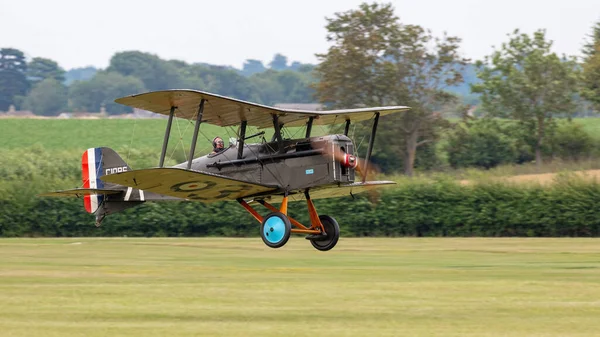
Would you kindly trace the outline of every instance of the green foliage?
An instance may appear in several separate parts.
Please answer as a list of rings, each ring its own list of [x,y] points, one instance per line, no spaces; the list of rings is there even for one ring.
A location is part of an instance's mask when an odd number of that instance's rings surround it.
[[[29,84],[26,77],[27,66],[23,52],[19,50],[11,48],[2,48],[0,51],[0,111],[7,111],[11,104],[19,107],[18,96],[25,96],[29,88]]]
[[[246,76],[249,76],[253,74],[263,72],[268,69],[263,65],[262,61],[258,60],[251,59],[247,59],[244,63],[243,65],[242,74]]]
[[[38,83],[46,79],[53,79],[61,83],[65,81],[65,71],[59,67],[58,63],[52,60],[46,58],[36,57],[29,63],[26,74],[29,81],[30,81],[34,84]]]
[[[389,123],[397,123],[397,116],[391,115],[380,117],[379,125],[371,158],[371,161],[380,172],[386,174],[393,174],[403,172],[405,165],[405,156],[403,156],[406,146],[403,139],[389,126]],[[414,162],[414,168],[420,170],[427,170],[438,167],[442,164],[435,147],[437,145],[433,142],[426,142],[419,146]],[[371,131],[371,123],[367,122],[352,126],[349,135],[357,146],[356,151],[361,158],[365,158]],[[340,126],[331,128],[330,133],[343,133],[343,129],[339,129],[345,125],[341,124]]]
[[[84,81],[89,80],[94,77],[99,70],[95,68],[90,66],[83,68],[75,68],[68,70],[65,74],[65,80],[64,84],[68,86],[77,81]]]
[[[592,34],[590,34],[590,40],[585,45],[582,51],[584,55],[583,72],[582,78],[581,95],[593,104],[596,110],[600,110],[600,21],[598,21],[592,29]]]
[[[521,164],[533,161],[535,157],[534,149],[536,144],[535,129],[534,125],[516,121],[485,118],[457,125],[455,129],[448,133],[444,150],[448,155],[449,164],[453,167],[478,167],[488,169],[503,164]],[[546,141],[542,148],[542,153],[545,158],[551,159],[555,158],[567,161],[577,161],[591,158],[597,155],[596,145],[597,141],[583,128],[588,124],[594,125],[595,119],[581,119],[574,122],[563,120],[547,128]]]
[[[56,115],[63,110],[67,105],[68,94],[67,89],[63,84],[53,77],[49,77],[36,83],[33,88],[27,96],[23,104],[24,108],[32,111],[38,115],[51,116]]]
[[[484,109],[493,116],[510,117],[535,126],[533,130],[536,137],[536,162],[541,163],[546,127],[552,124],[554,114],[572,115],[575,111],[576,105],[573,97],[576,92],[579,73],[576,61],[572,58],[568,59],[559,57],[551,51],[551,42],[546,40],[545,31],[540,30],[529,36],[516,30],[510,37],[510,41],[503,44],[501,49],[495,51],[482,62],[478,62],[479,71],[478,76],[483,82],[472,86],[473,92],[480,93]]]
[[[445,35],[441,38],[436,38],[427,30],[419,26],[402,24],[395,15],[391,4],[370,4],[362,3],[358,9],[336,14],[335,18],[327,20],[328,39],[332,44],[326,54],[317,55],[322,62],[315,69],[319,82],[315,85],[319,100],[334,107],[353,108],[367,106],[406,105],[412,107],[410,111],[395,116],[393,121],[381,124],[379,132],[386,133],[394,137],[386,137],[386,142],[393,150],[393,155],[403,157],[404,171],[408,176],[412,174],[417,148],[438,138],[438,128],[444,124],[436,112],[446,104],[456,101],[456,97],[445,90],[462,82],[461,70],[466,61],[458,53],[460,38]]]
[[[143,82],[145,88],[149,90],[160,90],[178,88],[180,81],[176,68],[173,64],[161,59],[156,55],[135,51],[118,52],[111,58],[109,66],[106,70],[108,72],[115,72],[125,76],[132,76],[139,79]]]
[[[281,54],[277,53],[269,64],[269,67],[273,70],[277,70],[277,71],[281,70],[285,70],[287,67],[287,61],[288,63],[287,57]]]
[[[337,218],[346,236],[600,236],[600,221],[597,216],[596,204],[600,194],[600,185],[564,175],[551,187],[509,185],[494,183],[463,186],[451,180],[441,178],[435,181],[416,179],[401,181],[397,187],[384,190],[378,203],[372,204],[365,195],[332,199],[315,200],[320,214],[328,214]],[[0,182],[0,236],[139,236],[257,236],[258,223],[235,202],[210,204],[187,202],[149,203],[108,217],[101,228],[93,227],[93,216],[83,210],[82,200],[74,198],[36,198],[35,193],[62,188],[70,188],[80,185],[79,160],[72,160],[69,154],[49,153],[42,148],[30,149],[28,153],[3,151],[0,163],[1,175],[8,178]],[[291,203],[290,208],[291,216],[304,223],[309,222],[304,203]],[[265,215],[267,210],[260,208],[260,212]]]
[[[6,142],[0,145],[0,186],[0,236],[221,236],[257,236],[257,222],[234,202],[205,205],[191,202],[149,203],[108,217],[100,229],[93,226],[94,217],[83,210],[82,200],[74,198],[39,198],[34,195],[44,192],[81,186],[81,154],[88,147],[100,145],[114,147],[134,169],[156,166],[164,128],[164,120],[5,120],[0,125],[1,141]],[[600,227],[594,205],[600,196],[599,184],[565,176],[556,184],[550,187],[487,184],[462,186],[447,178],[439,178],[434,181],[415,178],[400,181],[396,187],[385,190],[377,203],[372,204],[366,195],[333,199],[315,200],[320,214],[329,214],[339,219],[344,236],[598,236]],[[174,133],[171,138],[167,165],[176,164],[173,153],[181,153],[180,134]],[[290,208],[291,216],[304,223],[309,222],[304,203],[291,203]],[[222,129],[203,126],[203,133],[207,137],[223,133]],[[555,134],[576,133],[568,128],[562,132],[560,123]],[[174,130],[183,129],[187,122],[181,125],[174,125]],[[189,128],[182,138],[189,139]],[[516,129],[510,122],[506,129]],[[266,210],[259,208],[260,214],[267,214]],[[201,140],[197,151],[203,151]],[[5,143],[11,139],[16,139],[15,143]],[[211,147],[206,140],[206,152]]]
[[[187,72],[190,77],[203,80],[204,86],[198,89],[215,93],[248,101],[259,102],[258,92],[252,82],[246,77],[242,75],[237,71],[232,69],[225,69],[220,67],[201,65],[193,65],[188,67]]]
[[[582,49],[584,55],[584,61],[588,61],[592,57],[599,53],[597,48],[600,43],[600,20],[592,27],[592,32],[589,36],[589,39]]]
[[[312,79],[309,74],[305,74],[288,70],[280,71],[267,70],[267,71],[250,76],[249,79],[253,85],[259,96],[259,102],[269,105],[280,103],[309,103],[313,102],[314,91],[310,86]]]
[[[100,72],[89,81],[75,82],[69,89],[69,97],[71,108],[76,111],[89,111],[98,112],[103,105],[107,112],[111,114],[130,112],[131,108],[115,103],[115,99],[123,96],[140,93],[146,90],[144,85],[140,79],[130,76],[125,76],[121,74],[113,72]]]
[[[589,158],[598,152],[596,151],[597,144],[581,125],[569,122],[562,122],[558,126],[551,135],[549,143],[549,151],[552,156],[565,160],[576,161]]]
[[[455,129],[448,134],[445,150],[448,154],[448,159],[451,166],[455,168],[464,167],[476,167],[488,169],[501,164],[509,163],[513,163],[517,157],[516,144],[512,139],[508,137],[497,120],[485,118],[463,124],[458,124]]]
[[[600,110],[600,39],[596,44],[596,53],[588,57],[583,65],[581,95],[592,103],[597,110]]]

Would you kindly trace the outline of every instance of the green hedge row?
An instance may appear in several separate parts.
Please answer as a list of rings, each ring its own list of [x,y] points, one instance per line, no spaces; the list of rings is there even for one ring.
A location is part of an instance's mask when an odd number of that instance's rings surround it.
[[[488,183],[466,186],[447,180],[432,181],[421,179],[412,179],[380,193],[377,203],[371,203],[366,196],[319,200],[315,202],[319,213],[334,216],[340,224],[343,236],[583,236],[587,237],[600,235],[600,213],[597,208],[600,198],[600,184],[573,178],[563,178],[551,186],[523,186]],[[100,228],[94,227],[94,216],[86,213],[81,200],[32,197],[24,186],[35,184],[35,180],[7,186],[0,198],[0,236],[7,237],[36,236],[62,237],[85,236],[258,236],[258,223],[240,206],[234,202],[204,205],[200,203],[184,202],[149,203],[107,217]],[[290,215],[305,224],[308,220],[305,202],[290,203]],[[258,204],[257,208],[263,215],[268,212]]]

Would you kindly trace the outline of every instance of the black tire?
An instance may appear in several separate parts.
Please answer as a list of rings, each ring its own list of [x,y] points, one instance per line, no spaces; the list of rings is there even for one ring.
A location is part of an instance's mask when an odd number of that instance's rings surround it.
[[[291,223],[285,214],[278,212],[273,212],[264,217],[260,227],[260,234],[263,241],[269,248],[279,248],[285,245],[289,239],[291,234]]]
[[[339,239],[340,233],[339,225],[335,219],[335,218],[325,215],[321,215],[319,218],[324,227],[326,234],[325,238],[321,238],[310,240],[314,248],[321,251],[327,251],[335,247]]]

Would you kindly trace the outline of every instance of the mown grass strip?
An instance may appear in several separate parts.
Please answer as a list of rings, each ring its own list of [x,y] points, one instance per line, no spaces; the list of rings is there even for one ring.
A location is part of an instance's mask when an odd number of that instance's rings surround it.
[[[117,335],[138,336],[279,336],[283,335],[300,336],[496,336],[500,335],[523,336],[592,336],[600,330],[600,247],[597,239],[344,239],[329,253],[316,252],[303,238],[294,237],[284,248],[277,250],[266,248],[258,238],[250,239],[2,239],[0,243],[0,328],[3,336],[95,336]]]

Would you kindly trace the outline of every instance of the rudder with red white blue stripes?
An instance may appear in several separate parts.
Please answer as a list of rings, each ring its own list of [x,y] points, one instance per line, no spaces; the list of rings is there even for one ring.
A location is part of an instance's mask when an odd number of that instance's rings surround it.
[[[82,174],[83,188],[101,189],[104,188],[104,182],[100,178],[103,174],[102,148],[90,148],[82,154]],[[102,203],[104,199],[104,195],[91,194],[84,196],[84,207],[88,213],[94,213]]]

